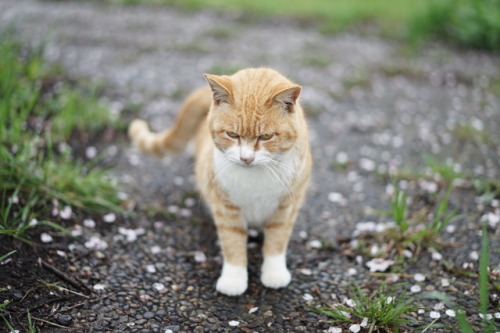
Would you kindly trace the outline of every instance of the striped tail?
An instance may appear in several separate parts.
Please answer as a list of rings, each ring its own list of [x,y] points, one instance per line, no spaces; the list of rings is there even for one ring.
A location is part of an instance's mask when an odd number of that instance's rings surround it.
[[[129,127],[128,134],[133,143],[143,152],[156,155],[159,157],[165,156],[166,154],[179,152],[183,150],[187,144],[194,136],[200,124],[206,116],[212,103],[212,95],[209,87],[196,90],[192,94],[188,96],[181,109],[180,113],[172,127],[160,133],[152,133],[145,121],[137,119],[133,120]]]

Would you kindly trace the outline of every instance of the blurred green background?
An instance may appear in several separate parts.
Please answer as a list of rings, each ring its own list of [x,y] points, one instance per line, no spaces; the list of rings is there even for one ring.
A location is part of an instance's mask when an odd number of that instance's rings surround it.
[[[500,50],[500,0],[311,0],[307,1],[275,0],[271,1],[265,0],[240,1],[222,0],[109,0],[114,3],[127,4],[175,5],[188,10],[195,10],[201,8],[210,8],[226,11],[243,11],[248,14],[291,17],[309,23],[316,23],[324,33],[337,32],[354,26],[377,30],[384,36],[408,41],[412,43],[418,43],[433,40],[441,40],[453,45],[496,51]]]

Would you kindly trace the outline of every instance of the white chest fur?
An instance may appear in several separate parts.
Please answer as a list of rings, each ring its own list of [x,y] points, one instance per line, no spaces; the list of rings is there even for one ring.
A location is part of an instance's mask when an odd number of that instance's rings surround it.
[[[295,167],[295,154],[289,154],[289,156],[285,156],[281,162],[282,167],[271,169],[265,166],[245,167],[227,161],[223,153],[215,149],[214,158],[217,180],[227,192],[232,202],[241,209],[242,218],[247,225],[252,226],[261,226],[269,219],[276,210],[282,197],[287,195],[291,195],[289,185],[292,178]]]

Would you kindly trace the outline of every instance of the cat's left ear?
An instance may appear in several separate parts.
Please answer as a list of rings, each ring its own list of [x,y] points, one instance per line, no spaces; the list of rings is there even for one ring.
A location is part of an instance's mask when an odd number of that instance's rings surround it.
[[[294,85],[294,86],[283,89],[276,93],[273,98],[273,101],[277,102],[283,105],[288,112],[293,112],[293,107],[294,107],[299,96],[301,91],[301,87],[297,85]]]

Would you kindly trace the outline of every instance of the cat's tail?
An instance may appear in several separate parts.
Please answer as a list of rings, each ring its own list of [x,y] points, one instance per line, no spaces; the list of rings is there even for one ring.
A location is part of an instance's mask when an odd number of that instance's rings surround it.
[[[133,143],[142,151],[146,153],[154,154],[161,157],[169,153],[174,153],[182,151],[190,140],[194,137],[198,127],[207,115],[212,102],[212,95],[208,87],[196,90],[188,96],[181,109],[180,113],[176,119],[172,127],[160,133],[154,133],[150,131],[146,122],[138,119],[133,120],[129,127],[128,134]]]

